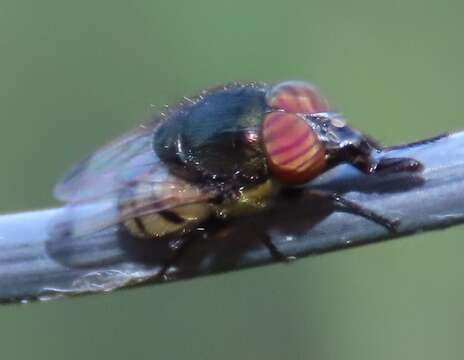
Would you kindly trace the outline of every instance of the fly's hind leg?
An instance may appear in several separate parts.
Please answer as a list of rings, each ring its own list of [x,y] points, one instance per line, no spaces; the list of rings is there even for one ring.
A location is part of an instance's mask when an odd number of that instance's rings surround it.
[[[183,256],[188,253],[189,249],[195,244],[195,237],[191,236],[181,241],[174,251],[174,253],[168,260],[163,263],[161,268],[157,275],[161,280],[165,281],[170,280],[169,273],[170,269],[178,264]]]
[[[265,234],[262,239],[263,244],[267,247],[274,260],[281,262],[289,263],[294,260],[295,260],[295,257],[290,255],[286,255],[281,252],[279,248],[275,245],[269,235]]]
[[[167,280],[167,274],[170,268],[175,265],[195,240],[197,236],[197,227],[211,216],[211,211],[207,203],[196,203],[167,210],[163,210],[158,212],[131,219],[126,222],[126,226],[133,235],[144,238],[153,238],[158,241],[180,239],[173,249],[174,253],[162,266],[160,271],[158,277]]]
[[[389,231],[393,233],[397,231],[400,221],[398,218],[390,218],[376,212],[359,204],[358,203],[348,199],[337,193],[323,190],[309,189],[304,189],[304,192],[309,195],[313,195],[329,199],[335,204],[344,208],[351,212],[352,212],[383,226]]]

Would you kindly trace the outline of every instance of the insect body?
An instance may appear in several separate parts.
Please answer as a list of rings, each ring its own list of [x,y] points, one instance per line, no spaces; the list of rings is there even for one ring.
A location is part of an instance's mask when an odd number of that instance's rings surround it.
[[[87,215],[72,217],[70,232],[76,236],[121,223],[136,237],[162,238],[169,235],[189,232],[210,217],[225,218],[253,213],[269,206],[277,193],[283,189],[305,184],[327,170],[343,162],[349,163],[367,174],[392,172],[417,171],[422,167],[417,160],[405,158],[376,158],[379,147],[369,138],[347,125],[342,117],[331,110],[327,102],[314,87],[304,82],[292,81],[272,86],[258,83],[232,84],[204,92],[198,97],[179,105],[149,124],[142,126],[98,151],[77,165],[56,187],[55,194],[58,199],[70,203],[70,209],[83,204],[96,203],[102,204]],[[366,211],[366,216],[389,225],[388,220]]]

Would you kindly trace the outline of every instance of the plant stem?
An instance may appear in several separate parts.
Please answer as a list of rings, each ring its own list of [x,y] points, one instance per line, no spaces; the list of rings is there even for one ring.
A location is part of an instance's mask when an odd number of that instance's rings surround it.
[[[335,208],[327,199],[299,198],[281,201],[275,209],[261,214],[236,219],[227,224],[209,224],[187,238],[145,241],[133,239],[120,229],[110,228],[85,238],[71,239],[52,235],[54,223],[64,210],[59,208],[0,216],[0,303],[25,302],[87,293],[108,292],[118,288],[164,281],[156,276],[180,241],[190,241],[189,248],[177,262],[171,280],[185,278],[276,262],[268,248],[263,245],[266,236],[282,254],[298,258],[309,255],[348,248],[394,238],[421,231],[447,227],[464,222],[464,131],[424,144],[386,149],[380,156],[415,158],[424,164],[425,170],[419,175],[365,176],[348,166],[341,166],[323,175],[310,186],[314,188],[342,193],[349,199],[387,217],[400,219],[400,224],[396,233],[392,233],[380,225],[355,214]]]

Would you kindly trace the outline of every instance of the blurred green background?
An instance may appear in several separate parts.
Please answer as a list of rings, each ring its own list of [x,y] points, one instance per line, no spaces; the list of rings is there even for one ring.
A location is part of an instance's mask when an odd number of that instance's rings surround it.
[[[203,88],[233,80],[263,80],[304,79],[317,83],[352,123],[387,144],[396,144],[463,128],[462,91],[464,80],[463,3],[458,1],[279,1],[114,1],[2,0],[0,4],[0,157],[3,171],[0,180],[0,211],[5,212],[55,205],[50,193],[55,180],[72,163],[116,135],[149,118],[156,109]],[[464,352],[463,228],[458,228],[302,260],[288,266],[279,265],[184,282],[56,302],[0,308],[0,359],[267,359],[462,359]]]

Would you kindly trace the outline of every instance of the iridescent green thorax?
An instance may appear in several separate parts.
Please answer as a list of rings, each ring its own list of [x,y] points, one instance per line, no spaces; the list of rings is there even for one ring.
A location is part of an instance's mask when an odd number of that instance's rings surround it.
[[[156,132],[154,136],[154,147],[157,154],[171,170],[178,175],[193,181],[202,182],[206,181],[229,182],[233,179],[237,187],[250,185],[263,182],[268,178],[267,165],[260,138],[261,124],[267,107],[265,98],[266,90],[265,86],[252,86],[248,84],[225,87],[211,92],[200,98],[192,104],[172,113]]]

